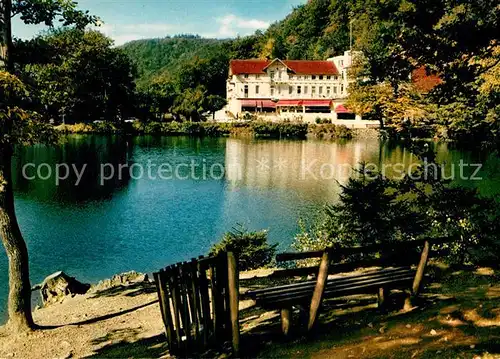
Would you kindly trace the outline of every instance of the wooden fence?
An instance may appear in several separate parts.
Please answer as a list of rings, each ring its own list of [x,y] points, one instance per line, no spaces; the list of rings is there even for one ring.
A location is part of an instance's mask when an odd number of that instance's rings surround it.
[[[238,274],[237,263],[232,252],[224,252],[215,257],[200,257],[187,262],[178,263],[167,267],[154,274],[154,277],[159,298],[160,308],[166,331],[166,335],[170,352],[176,355],[192,355],[196,353],[201,354],[208,350],[221,348],[227,343],[231,343],[234,355],[238,355],[239,349],[238,296]]]

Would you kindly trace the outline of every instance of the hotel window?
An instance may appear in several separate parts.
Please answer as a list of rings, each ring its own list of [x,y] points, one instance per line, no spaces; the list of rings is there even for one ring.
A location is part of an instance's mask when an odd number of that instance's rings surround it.
[[[274,94],[274,86],[271,86],[270,89],[270,93],[272,97]]]
[[[244,97],[247,98],[248,98],[249,93],[248,92],[248,85],[245,85],[244,88]]]
[[[327,75],[327,80],[330,80],[331,78],[331,76],[329,75]]]
[[[338,76],[336,74],[334,77],[334,80],[338,80]]]
[[[341,87],[340,90],[342,94],[344,91],[344,86],[345,85],[341,84]]]
[[[291,73],[289,76],[290,81],[291,80],[293,79],[293,75]]]
[[[328,85],[326,88],[326,95],[329,96],[330,96],[330,88]]]
[[[323,88],[322,86],[319,86],[319,94],[321,95],[323,91],[322,92]]]
[[[293,87],[291,86],[289,86],[289,94],[292,94],[293,90]]]
[[[337,94],[337,86],[334,86],[333,89],[334,94]]]
[[[323,80],[323,75],[319,75],[319,80]]]
[[[271,80],[273,80],[275,75],[275,72],[274,71],[270,71],[270,76]]]
[[[304,94],[307,94],[308,90],[308,86],[304,86]]]
[[[244,78],[246,79],[250,76],[248,74],[244,74]]]
[[[258,94],[259,94],[259,85],[256,85],[255,88],[255,93]]]
[[[278,69],[278,79],[281,80],[282,76],[282,71],[279,71]]]
[[[316,87],[314,86],[312,86],[311,91],[312,95],[315,95],[316,91]]]
[[[316,75],[312,75],[311,77],[313,81],[314,80],[316,79]]]
[[[298,86],[297,89],[297,94],[301,94],[301,90],[302,90],[301,86]]]

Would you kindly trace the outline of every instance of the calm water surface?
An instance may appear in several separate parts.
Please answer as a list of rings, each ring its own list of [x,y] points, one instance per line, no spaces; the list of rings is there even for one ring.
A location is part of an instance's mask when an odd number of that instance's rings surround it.
[[[279,250],[288,250],[298,227],[298,218],[312,219],[324,204],[336,201],[340,185],[350,177],[346,167],[365,161],[378,165],[402,163],[407,167],[418,160],[405,148],[380,142],[374,139],[332,143],[327,142],[223,139],[197,139],[181,137],[130,137],[70,136],[64,144],[54,147],[36,146],[17,149],[14,169],[17,213],[22,231],[29,247],[32,283],[37,283],[54,271],[61,270],[83,281],[93,282],[127,270],[150,272],[168,264],[203,254],[227,231],[239,223],[251,229],[268,229],[270,241],[280,244]],[[461,152],[450,149],[444,144],[434,144],[440,160],[449,169],[461,160],[470,163],[482,163],[481,181],[457,181],[468,186],[477,186],[484,195],[493,196],[500,194],[500,161],[495,154]],[[41,173],[45,178],[49,166],[53,171],[57,163],[67,163],[80,170],[87,165],[79,185],[75,186],[76,177],[73,173],[56,185],[55,178],[27,180],[22,175],[23,165],[28,163],[36,165],[47,163]],[[7,260],[3,250],[0,259],[0,320],[4,315],[7,292]],[[164,162],[182,178],[155,179],[147,174],[148,165],[153,176],[159,174],[153,170]],[[106,181],[101,175],[101,164],[105,164],[105,178],[109,178],[111,166],[115,169],[115,177]],[[133,167],[132,175],[125,168],[118,177],[119,164]],[[36,173],[31,166],[26,173],[31,176]],[[145,169],[144,176],[140,177],[140,169]],[[164,173],[164,178],[174,173]]]

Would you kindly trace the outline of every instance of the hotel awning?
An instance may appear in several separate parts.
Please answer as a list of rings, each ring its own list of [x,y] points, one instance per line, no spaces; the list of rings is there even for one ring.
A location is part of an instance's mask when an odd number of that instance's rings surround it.
[[[330,107],[332,102],[331,100],[324,100],[320,99],[322,100],[305,100],[303,101],[303,105],[309,107]]]
[[[302,100],[290,99],[286,99],[282,100],[280,99],[277,104],[277,106],[302,106]]]
[[[338,113],[354,113],[341,104],[339,105],[335,108],[335,112]]]
[[[276,108],[276,103],[270,100],[256,100],[244,99],[246,100],[241,100],[241,105],[242,107],[261,108]]]

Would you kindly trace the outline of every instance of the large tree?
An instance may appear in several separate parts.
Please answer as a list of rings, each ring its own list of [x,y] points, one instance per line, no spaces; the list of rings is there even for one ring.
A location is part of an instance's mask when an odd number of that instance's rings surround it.
[[[28,42],[18,42],[14,44],[14,49],[23,49],[20,61],[28,61],[21,69],[24,75],[30,78],[43,112],[55,120],[60,122],[64,117],[67,121],[82,122],[103,119],[111,121],[123,117],[131,111],[134,86],[133,78],[135,71],[130,60],[121,49],[112,47],[113,41],[99,32],[90,30],[85,31],[77,29],[58,29]],[[43,53],[43,56],[37,56],[36,53]]]
[[[31,311],[31,289],[29,275],[29,264],[27,247],[20,231],[15,212],[11,169],[13,146],[18,143],[28,143],[41,139],[46,127],[36,121],[36,115],[23,110],[23,99],[27,96],[27,92],[22,83],[14,74],[16,68],[12,54],[12,34],[11,19],[17,15],[25,24],[44,24],[52,27],[56,21],[64,25],[74,25],[78,28],[83,28],[90,23],[96,22],[96,18],[83,11],[77,10],[75,2],[61,0],[0,0],[0,7],[0,100],[0,235],[6,251],[9,262],[9,305],[8,312],[9,316],[8,325],[12,332],[26,331],[34,328],[34,324]]]

